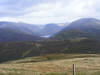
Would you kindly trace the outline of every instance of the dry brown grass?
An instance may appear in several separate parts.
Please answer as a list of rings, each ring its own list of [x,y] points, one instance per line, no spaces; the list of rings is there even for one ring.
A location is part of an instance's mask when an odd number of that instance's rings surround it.
[[[84,72],[87,74],[85,75],[92,75],[93,73],[98,72],[100,71],[100,55],[92,54],[72,54],[64,55],[66,54],[62,54],[59,56],[63,56],[64,59],[46,61],[38,62],[30,62],[26,63],[22,62],[24,63],[19,63],[20,61],[24,61],[24,60],[19,60],[15,62],[15,61],[8,63],[0,64],[0,73],[6,73],[4,74],[13,73],[16,75],[18,72],[18,74],[29,75],[34,75],[34,72],[38,72],[38,74],[43,73],[43,74],[46,73],[63,73],[67,72],[69,74],[67,75],[71,75],[72,69],[72,64],[75,64],[76,70],[76,72],[81,73],[79,72]],[[26,60],[25,58],[25,61],[28,60],[30,59],[28,57]],[[31,58],[31,60],[33,59],[34,61],[34,58]],[[65,57],[69,57],[70,58],[65,58]],[[56,55],[51,55],[54,56]],[[86,74],[82,74],[83,75],[84,75]]]

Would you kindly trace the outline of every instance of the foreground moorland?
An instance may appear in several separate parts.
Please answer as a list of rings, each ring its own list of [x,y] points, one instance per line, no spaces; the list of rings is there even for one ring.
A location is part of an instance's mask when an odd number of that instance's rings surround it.
[[[46,55],[34,57],[29,57],[27,58],[14,61],[10,61],[0,64],[0,75],[72,75],[72,64],[75,64],[76,74],[77,75],[100,75],[100,55],[98,54],[53,54],[51,55]]]

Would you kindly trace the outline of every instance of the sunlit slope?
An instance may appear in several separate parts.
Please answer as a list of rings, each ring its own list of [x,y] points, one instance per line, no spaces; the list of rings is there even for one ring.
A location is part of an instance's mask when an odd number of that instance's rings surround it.
[[[5,63],[1,64],[0,65],[0,74],[3,75],[9,75],[7,74],[14,75],[36,75],[34,74],[41,75],[39,74],[48,75],[71,75],[72,73],[72,65],[75,64],[75,70],[77,75],[99,75],[100,73],[100,55],[92,54],[56,54],[52,55],[48,55],[36,57],[33,57],[19,60]],[[59,58],[60,57],[62,58]]]

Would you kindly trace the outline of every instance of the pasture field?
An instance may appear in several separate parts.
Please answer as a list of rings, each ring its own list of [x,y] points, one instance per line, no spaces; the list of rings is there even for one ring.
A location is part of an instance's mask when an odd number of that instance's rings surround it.
[[[23,59],[12,61],[5,62],[0,64],[0,75],[72,75],[72,65],[75,64],[75,67],[76,75],[100,75],[100,55],[98,54],[53,54],[51,55],[46,55],[34,57],[30,57]]]

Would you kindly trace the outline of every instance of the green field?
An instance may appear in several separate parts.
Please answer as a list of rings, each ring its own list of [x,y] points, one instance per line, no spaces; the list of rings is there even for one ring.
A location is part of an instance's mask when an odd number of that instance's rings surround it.
[[[94,54],[55,54],[51,55],[47,55],[35,57],[31,57],[27,58],[14,61],[11,61],[0,64],[0,75],[72,75],[72,64],[75,64],[76,75],[100,75],[100,55]]]

